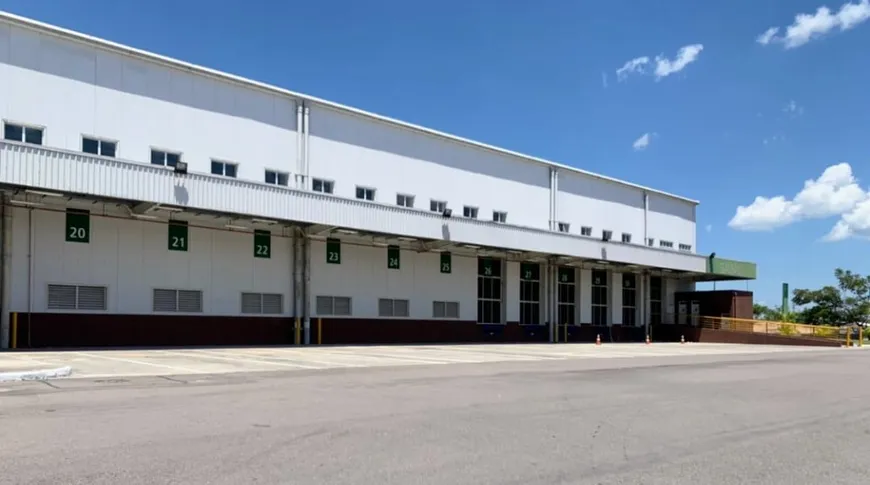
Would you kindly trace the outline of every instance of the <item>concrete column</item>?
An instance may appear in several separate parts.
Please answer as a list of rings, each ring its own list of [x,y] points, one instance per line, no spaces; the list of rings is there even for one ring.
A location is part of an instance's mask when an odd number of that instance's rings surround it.
[[[303,325],[304,345],[310,344],[311,338],[311,318],[312,296],[310,287],[311,273],[311,242],[306,230],[303,234],[303,268],[302,289],[304,305],[303,314]]]
[[[611,319],[610,324],[613,325],[620,325],[623,323],[622,318],[622,308],[623,304],[622,295],[622,274],[617,272],[610,272],[610,287],[609,287],[611,296],[609,304],[610,304]]]
[[[5,349],[9,347],[10,327],[12,263],[12,208],[8,204],[8,197],[4,194],[0,194],[0,349]]]
[[[592,284],[592,271],[589,269],[581,269],[579,273],[578,290],[580,294],[579,303],[579,318],[581,323],[592,323]]]
[[[519,301],[520,289],[520,263],[515,261],[506,261],[503,279],[504,296],[503,300],[505,303],[504,308],[505,322],[518,322],[520,317],[520,305]]]

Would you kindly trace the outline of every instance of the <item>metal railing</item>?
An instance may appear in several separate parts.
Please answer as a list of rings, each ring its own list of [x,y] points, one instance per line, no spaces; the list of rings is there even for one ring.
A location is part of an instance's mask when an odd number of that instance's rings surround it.
[[[852,330],[847,327],[821,326],[784,322],[760,320],[743,319],[727,317],[685,316],[686,323],[700,328],[788,337],[837,341],[845,345],[850,338]]]

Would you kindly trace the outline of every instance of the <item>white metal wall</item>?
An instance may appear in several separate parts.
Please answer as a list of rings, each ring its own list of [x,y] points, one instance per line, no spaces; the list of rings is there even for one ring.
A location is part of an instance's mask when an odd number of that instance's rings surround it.
[[[61,212],[34,210],[32,214],[32,278],[28,284],[29,247],[28,209],[16,208],[13,215],[12,311],[25,312],[30,308],[35,312],[47,312],[47,284],[99,285],[108,287],[108,313],[131,314],[152,314],[152,289],[157,288],[203,290],[203,314],[232,316],[241,314],[240,301],[242,292],[280,293],[284,295],[283,315],[292,314],[292,239],[272,236],[272,258],[267,260],[253,257],[253,234],[191,227],[189,231],[189,248],[187,252],[168,251],[167,225],[158,223],[90,216],[90,243],[65,242],[65,214]],[[28,299],[28,285],[33,291]]]
[[[33,210],[31,223],[28,209],[14,208],[12,219],[12,312],[47,312],[47,285],[52,284],[98,285],[108,287],[107,313],[128,314],[152,314],[152,289],[157,288],[202,290],[205,315],[239,316],[241,292],[278,293],[283,294],[283,315],[292,315],[292,240],[285,237],[271,236],[271,259],[254,258],[252,233],[190,227],[188,252],[168,251],[166,224],[92,215],[90,219],[90,243],[65,242],[65,213],[55,211]],[[342,264],[326,264],[325,241],[311,241],[311,316],[316,317],[316,296],[346,296],[352,298],[352,318],[378,318],[378,298],[405,299],[410,301],[410,319],[424,320],[433,319],[432,301],[454,301],[460,304],[460,320],[473,321],[477,318],[477,259],[452,255],[452,274],[440,273],[440,254],[401,250],[400,270],[387,269],[387,248],[342,244]],[[504,274],[506,322],[519,321],[519,262],[507,262]],[[577,273],[577,323],[591,322],[591,270],[581,268]],[[611,324],[620,324],[622,317],[622,274],[612,273],[610,279]],[[692,290],[693,284],[665,278],[665,297],[672,308],[673,292]],[[638,311],[645,306],[640,303],[642,287],[638,285]],[[546,296],[541,294],[542,312]]]
[[[550,183],[548,167],[525,160],[403,129],[381,122],[314,106],[310,116],[310,177],[335,180],[335,194],[344,197],[354,197],[356,185],[376,188],[376,201],[395,205],[397,194],[415,195],[415,207],[429,211],[431,200],[445,201],[456,217],[463,215],[463,206],[477,207],[479,219],[492,220],[493,211],[506,211],[509,224],[548,229]]]
[[[648,227],[648,237],[654,238],[656,247],[658,247],[661,240],[674,242],[674,250],[679,249],[679,244],[686,244],[692,246],[692,252],[697,252],[696,227],[696,217],[695,206],[687,204],[675,199],[656,194],[649,194]]]
[[[352,318],[378,318],[378,298],[407,299],[410,303],[410,319],[433,319],[433,301],[446,301],[459,302],[461,320],[477,320],[477,259],[452,255],[452,272],[448,274],[440,273],[440,253],[419,253],[403,250],[400,254],[400,269],[387,269],[387,248],[359,246],[343,243],[341,247],[341,264],[326,264],[326,243],[321,241],[311,241],[311,290],[312,316],[316,316],[316,296],[340,296],[352,298]]]
[[[149,163],[151,147],[181,153],[191,171],[210,173],[211,158],[238,163],[238,178],[263,182],[265,168],[296,173],[296,112],[294,100],[74,43],[0,22],[0,119],[23,124],[45,126],[44,145],[79,151],[83,135],[117,141],[119,158]]]

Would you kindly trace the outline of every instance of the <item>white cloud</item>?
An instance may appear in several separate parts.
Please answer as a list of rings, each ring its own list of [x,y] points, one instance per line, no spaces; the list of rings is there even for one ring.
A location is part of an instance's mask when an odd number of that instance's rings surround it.
[[[709,225],[706,225],[705,229],[707,233],[711,233],[713,228],[712,225],[708,224]]]
[[[798,105],[794,100],[790,100],[783,109],[783,112],[790,115],[794,117],[802,115],[804,110],[803,107]]]
[[[780,27],[771,27],[756,38],[757,42],[763,45],[767,45],[771,43],[782,43],[786,49],[795,48],[803,45],[814,39],[819,38],[835,30],[844,31],[851,29],[870,19],[870,0],[856,0],[858,1],[844,3],[836,13],[832,13],[831,9],[826,6],[819,7],[814,14],[803,13],[797,14],[792,24],[785,28],[784,33],[780,35]]]
[[[779,27],[771,27],[763,33],[757,37],[756,41],[760,44],[765,45],[769,44],[773,40],[780,30]]]
[[[607,88],[609,84],[608,83],[608,77],[606,72],[602,72],[601,74],[602,78],[602,84],[604,88]]]
[[[805,219],[819,219],[836,216],[842,216],[825,239],[831,241],[841,240],[851,236],[870,234],[870,193],[861,188],[848,162],[830,166],[815,180],[807,180],[802,189],[791,200],[782,195],[773,197],[757,196],[750,205],[737,207],[735,215],[728,224],[733,229],[749,231],[773,230]]]
[[[635,151],[641,151],[647,148],[651,142],[652,134],[650,133],[645,133],[633,142],[633,147]]]
[[[704,48],[702,44],[691,44],[680,48],[675,59],[671,60],[666,58],[662,55],[656,56],[655,61],[656,61],[655,76],[659,79],[681,71],[690,64],[696,61],[698,57]]]
[[[650,61],[649,57],[643,56],[629,60],[620,68],[616,70],[617,78],[619,81],[623,81],[631,74],[636,73],[643,74],[647,65]]]

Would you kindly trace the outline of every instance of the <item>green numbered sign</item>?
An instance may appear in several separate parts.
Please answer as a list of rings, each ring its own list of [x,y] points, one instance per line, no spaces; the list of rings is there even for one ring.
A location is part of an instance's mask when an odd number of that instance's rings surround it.
[[[336,239],[327,239],[326,246],[326,262],[329,264],[341,264],[341,244],[340,240]]]
[[[65,240],[68,242],[89,243],[90,235],[90,219],[89,212],[85,210],[71,209],[66,210],[66,227]]]
[[[558,277],[560,283],[575,283],[575,276],[574,268],[568,268],[560,267],[558,270]]]
[[[520,277],[524,280],[539,280],[539,266],[534,263],[521,263],[521,273]]]
[[[440,272],[443,273],[448,274],[452,272],[452,260],[451,253],[447,252],[442,252],[440,258]]]
[[[267,259],[271,257],[271,235],[269,231],[263,230],[255,230],[254,235],[254,258],[265,258]]]
[[[483,275],[486,276],[492,276],[493,274],[493,260],[489,259],[485,259],[487,260],[483,260],[482,267],[483,265]]]
[[[172,251],[188,251],[189,242],[188,231],[188,225],[186,221],[173,221],[168,224],[168,249]]]
[[[400,248],[397,246],[389,246],[387,250],[387,267],[390,269],[400,269]]]

